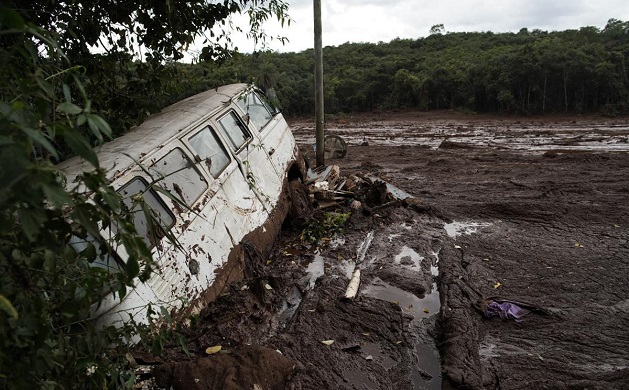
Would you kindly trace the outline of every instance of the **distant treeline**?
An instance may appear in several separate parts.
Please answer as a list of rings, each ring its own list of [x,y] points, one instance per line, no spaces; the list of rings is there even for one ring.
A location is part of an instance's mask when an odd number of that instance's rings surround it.
[[[517,33],[476,32],[472,33],[445,33],[442,25],[433,26],[429,37],[417,39],[396,39],[388,43],[348,43],[335,47],[324,47],[324,81],[326,113],[333,114],[388,109],[459,109],[477,112],[514,112],[524,114],[535,114],[563,112],[614,115],[629,114],[629,23],[611,18],[604,28],[591,27],[555,32],[522,29]],[[249,55],[239,54],[226,62],[179,65],[180,81],[188,86],[188,93],[231,82],[254,82],[264,87],[274,87],[286,115],[304,116],[314,114],[314,60],[313,49],[297,53],[262,52]]]

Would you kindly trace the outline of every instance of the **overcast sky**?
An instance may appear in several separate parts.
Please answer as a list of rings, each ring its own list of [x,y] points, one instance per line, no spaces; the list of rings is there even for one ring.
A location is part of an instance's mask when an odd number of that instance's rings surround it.
[[[629,21],[629,0],[429,0],[322,0],[322,14],[323,46],[337,46],[347,42],[388,42],[396,38],[406,38],[415,39],[427,36],[432,25],[443,24],[446,31],[453,32],[489,31],[496,32],[516,32],[523,28],[556,31],[591,26],[603,28],[610,18]],[[283,46],[278,42],[272,42],[268,48],[282,52],[298,52],[314,47],[313,22],[313,0],[286,0],[290,6],[289,13],[293,22],[282,30],[277,23],[267,23],[266,30],[271,35],[283,35],[291,41]],[[240,52],[252,52],[255,46],[242,37],[233,36]]]

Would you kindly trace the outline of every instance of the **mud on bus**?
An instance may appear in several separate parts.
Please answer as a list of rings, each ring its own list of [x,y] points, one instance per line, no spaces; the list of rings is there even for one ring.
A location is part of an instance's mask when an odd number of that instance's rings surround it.
[[[297,191],[290,191],[304,177],[306,168],[289,127],[282,115],[255,89],[245,84],[232,84],[204,92],[181,101],[148,118],[144,123],[97,149],[97,156],[114,188],[122,195],[127,206],[132,207],[134,196],[141,195],[161,223],[158,229],[151,229],[142,210],[134,211],[134,223],[137,231],[149,246],[158,268],[147,282],[139,284],[121,300],[113,293],[103,299],[95,313],[101,325],[128,321],[131,315],[137,322],[147,322],[147,308],[149,304],[175,311],[183,301],[191,302],[187,310],[194,311],[215,298],[229,282],[240,279],[245,268],[245,246],[252,246],[260,251],[269,246],[281,227]],[[92,169],[88,162],[76,157],[59,164],[69,183],[80,173]],[[95,264],[117,273],[125,258],[124,248],[118,247],[115,254],[119,259],[107,255]],[[87,245],[86,241],[73,237],[73,246],[79,251]],[[166,231],[175,238],[174,242],[163,237]],[[156,191],[153,185],[160,185],[160,191]]]

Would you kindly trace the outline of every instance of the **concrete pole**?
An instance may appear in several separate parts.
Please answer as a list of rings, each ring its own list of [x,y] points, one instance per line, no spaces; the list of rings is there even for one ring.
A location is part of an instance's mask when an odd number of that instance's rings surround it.
[[[314,43],[315,65],[315,113],[316,145],[316,167],[325,165],[324,158],[324,107],[323,84],[323,70],[322,47],[321,3],[321,0],[314,0]]]

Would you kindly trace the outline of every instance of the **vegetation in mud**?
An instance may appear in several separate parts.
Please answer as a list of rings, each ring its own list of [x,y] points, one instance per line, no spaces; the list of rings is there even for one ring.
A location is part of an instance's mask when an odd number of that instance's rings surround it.
[[[317,217],[307,222],[300,235],[300,239],[305,242],[313,244],[317,244],[320,240],[327,239],[331,239],[344,234],[346,223],[351,214],[350,212],[344,213],[328,212],[324,212]]]

